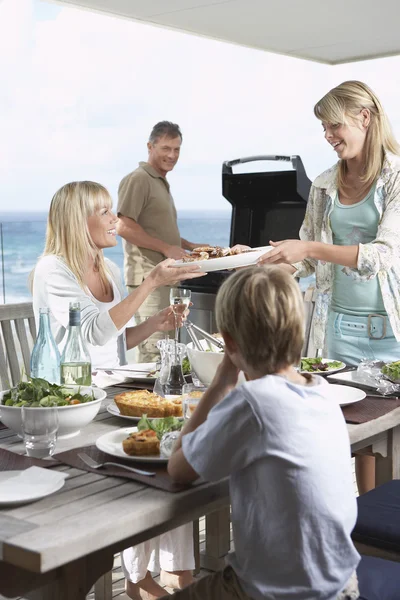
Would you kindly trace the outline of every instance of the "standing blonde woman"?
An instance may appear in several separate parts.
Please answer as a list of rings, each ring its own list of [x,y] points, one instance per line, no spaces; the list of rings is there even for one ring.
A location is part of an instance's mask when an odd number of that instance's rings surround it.
[[[366,84],[356,81],[347,81],[331,90],[314,107],[315,116],[321,121],[325,138],[339,158],[338,163],[318,177],[311,188],[306,214],[300,233],[300,239],[271,242],[275,249],[261,259],[261,263],[285,264],[297,277],[305,277],[315,272],[317,293],[314,322],[314,343],[317,348],[324,348],[326,355],[355,366],[364,359],[391,361],[400,359],[400,155],[400,148],[392,132],[389,121],[377,96]],[[357,478],[360,494],[375,486],[374,460],[372,456],[356,456]]]
[[[37,320],[40,307],[49,307],[51,315],[51,328],[57,344],[62,347],[65,343],[69,316],[69,302],[74,301],[80,302],[82,332],[90,353],[94,370],[101,366],[111,367],[119,365],[118,338],[125,332],[127,349],[133,348],[155,332],[173,330],[175,319],[173,311],[170,306],[150,317],[137,327],[129,323],[146,297],[158,287],[174,283],[179,280],[195,278],[202,275],[193,263],[181,268],[174,266],[174,261],[169,259],[158,264],[138,288],[125,298],[117,266],[103,256],[103,249],[117,245],[115,225],[118,219],[111,211],[112,201],[106,189],[98,183],[84,181],[70,183],[62,187],[53,197],[49,211],[45,249],[36,266],[33,277],[33,305]],[[192,528],[190,523],[165,535],[125,551],[121,560],[127,580],[127,594],[134,599],[146,598],[150,600],[163,596],[165,592],[152,578],[149,570],[164,569],[164,581],[173,587],[181,587],[192,580],[191,571],[194,567]],[[182,325],[185,315],[180,313],[177,324]]]

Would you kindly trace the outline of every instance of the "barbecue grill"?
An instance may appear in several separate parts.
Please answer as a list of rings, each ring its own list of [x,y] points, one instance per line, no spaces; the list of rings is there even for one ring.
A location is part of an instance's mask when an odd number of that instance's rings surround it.
[[[222,194],[232,206],[230,238],[230,246],[237,244],[244,244],[252,247],[267,246],[270,240],[298,239],[300,227],[304,218],[311,183],[307,176],[300,156],[261,155],[225,161],[222,166]],[[215,296],[221,284],[229,275],[231,271],[219,271],[210,273],[202,278],[182,282],[182,286],[192,290],[192,299],[191,320],[197,325],[209,332],[216,331],[214,312]],[[270,162],[291,163],[292,169],[273,170],[239,173],[232,172],[235,166],[259,161]]]

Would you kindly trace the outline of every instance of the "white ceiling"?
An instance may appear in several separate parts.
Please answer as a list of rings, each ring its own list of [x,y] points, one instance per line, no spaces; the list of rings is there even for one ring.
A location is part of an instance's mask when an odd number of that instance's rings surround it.
[[[79,6],[140,21],[267,51],[330,64],[334,64],[400,54],[400,4],[399,0],[293,0],[54,0],[59,3]]]

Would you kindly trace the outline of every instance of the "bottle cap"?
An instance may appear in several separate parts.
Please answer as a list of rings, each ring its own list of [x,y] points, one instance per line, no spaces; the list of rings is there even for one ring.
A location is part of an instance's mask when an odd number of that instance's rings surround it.
[[[80,304],[79,302],[70,302],[69,307],[69,325],[72,326],[79,326],[80,324],[81,317]]]

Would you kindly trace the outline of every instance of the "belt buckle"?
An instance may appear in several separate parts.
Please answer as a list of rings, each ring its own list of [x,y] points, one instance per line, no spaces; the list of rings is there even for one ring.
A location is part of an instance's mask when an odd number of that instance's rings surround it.
[[[372,339],[378,340],[382,339],[386,337],[387,328],[386,321],[386,316],[372,313],[368,315],[368,326],[367,324],[368,330],[368,337]],[[372,334],[372,319],[373,317],[377,317],[382,319],[383,321],[383,331],[382,335],[378,337],[373,335]]]

